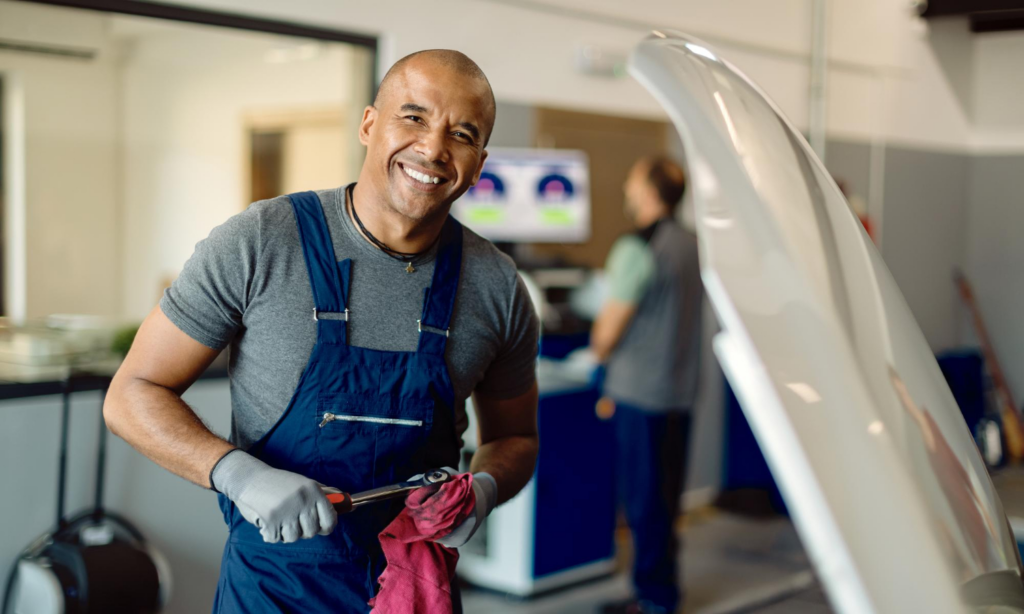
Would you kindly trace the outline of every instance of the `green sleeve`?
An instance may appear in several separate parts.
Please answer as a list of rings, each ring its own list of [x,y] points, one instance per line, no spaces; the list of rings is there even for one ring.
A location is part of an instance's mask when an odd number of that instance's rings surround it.
[[[617,301],[633,305],[639,303],[654,274],[654,259],[647,243],[635,235],[628,235],[619,239],[613,246],[606,263],[606,275],[609,289],[608,296]]]

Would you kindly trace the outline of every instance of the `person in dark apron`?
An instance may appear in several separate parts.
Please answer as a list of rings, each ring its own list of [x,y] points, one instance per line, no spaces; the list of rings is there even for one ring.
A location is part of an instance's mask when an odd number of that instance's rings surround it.
[[[453,418],[454,394],[444,357],[462,257],[462,226],[450,216],[442,232],[432,283],[426,295],[421,322],[408,323],[421,329],[419,348],[414,352],[384,352],[347,345],[347,293],[352,267],[351,260],[336,262],[321,204],[314,192],[291,195],[316,304],[317,343],[284,416],[248,453],[273,467],[302,475],[352,493],[393,483],[438,466],[457,467],[459,453]],[[231,531],[222,562],[214,613],[269,614],[282,611],[333,612],[364,612],[386,563],[377,536],[401,510],[400,505],[373,504],[341,516],[332,534],[284,544],[265,544],[259,528],[247,521],[227,496],[221,494],[220,502]]]
[[[104,412],[109,428],[160,465],[197,484],[215,490],[228,528],[213,613],[368,612],[387,563],[377,537],[405,507],[400,499],[372,504],[339,515],[325,498],[322,486],[354,493],[405,480],[433,468],[460,466],[461,403],[473,393],[480,441],[471,464],[475,509],[461,525],[433,540],[446,547],[462,546],[494,506],[514,496],[531,479],[538,447],[536,357],[539,323],[514,264],[448,214],[451,204],[479,179],[495,114],[493,93],[478,66],[459,52],[434,50],[400,59],[384,79],[374,105],[365,109],[359,135],[368,152],[358,182],[346,189],[303,192],[253,205],[214,231],[144,323],[107,396]],[[207,430],[180,396],[229,342],[232,346],[232,442]],[[369,306],[356,330],[406,338],[386,350],[351,343],[353,288],[357,305]],[[397,256],[431,254],[434,261],[429,285],[413,275],[427,260],[393,263]],[[374,287],[390,291],[388,303],[372,302]],[[452,586],[453,610],[459,613],[458,591]],[[468,301],[456,300],[461,285]]]

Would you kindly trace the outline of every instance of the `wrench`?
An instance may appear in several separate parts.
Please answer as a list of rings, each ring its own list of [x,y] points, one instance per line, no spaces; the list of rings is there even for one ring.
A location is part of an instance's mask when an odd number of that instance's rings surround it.
[[[350,494],[333,487],[321,486],[322,490],[338,513],[346,513],[367,504],[403,496],[414,490],[428,486],[441,485],[451,480],[454,476],[444,469],[433,469],[410,480],[356,493]]]

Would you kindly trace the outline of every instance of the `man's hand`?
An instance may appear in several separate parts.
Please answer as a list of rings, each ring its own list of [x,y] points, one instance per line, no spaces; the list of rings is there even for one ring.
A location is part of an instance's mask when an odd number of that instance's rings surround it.
[[[317,482],[298,474],[273,468],[243,451],[236,449],[224,456],[216,465],[211,475],[213,486],[234,502],[245,519],[259,528],[264,541],[268,543],[284,542],[288,543],[331,533],[337,524],[337,514]]]
[[[473,511],[469,517],[449,534],[434,541],[450,548],[458,548],[464,546],[472,537],[482,524],[484,519],[488,516],[497,504],[497,485],[493,477],[486,473],[475,473],[473,477],[472,488],[475,500]]]

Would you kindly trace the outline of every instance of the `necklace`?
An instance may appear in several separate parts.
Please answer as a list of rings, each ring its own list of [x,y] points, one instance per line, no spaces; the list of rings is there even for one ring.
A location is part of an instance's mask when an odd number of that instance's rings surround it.
[[[415,252],[411,253],[394,250],[378,239],[365,227],[358,215],[354,201],[354,190],[349,186],[348,193],[349,200],[353,217],[362,234],[376,247],[381,251],[393,259],[406,263],[405,271],[410,274],[416,271],[412,261],[433,248],[434,244],[439,240],[440,233],[428,247],[419,252]]]

